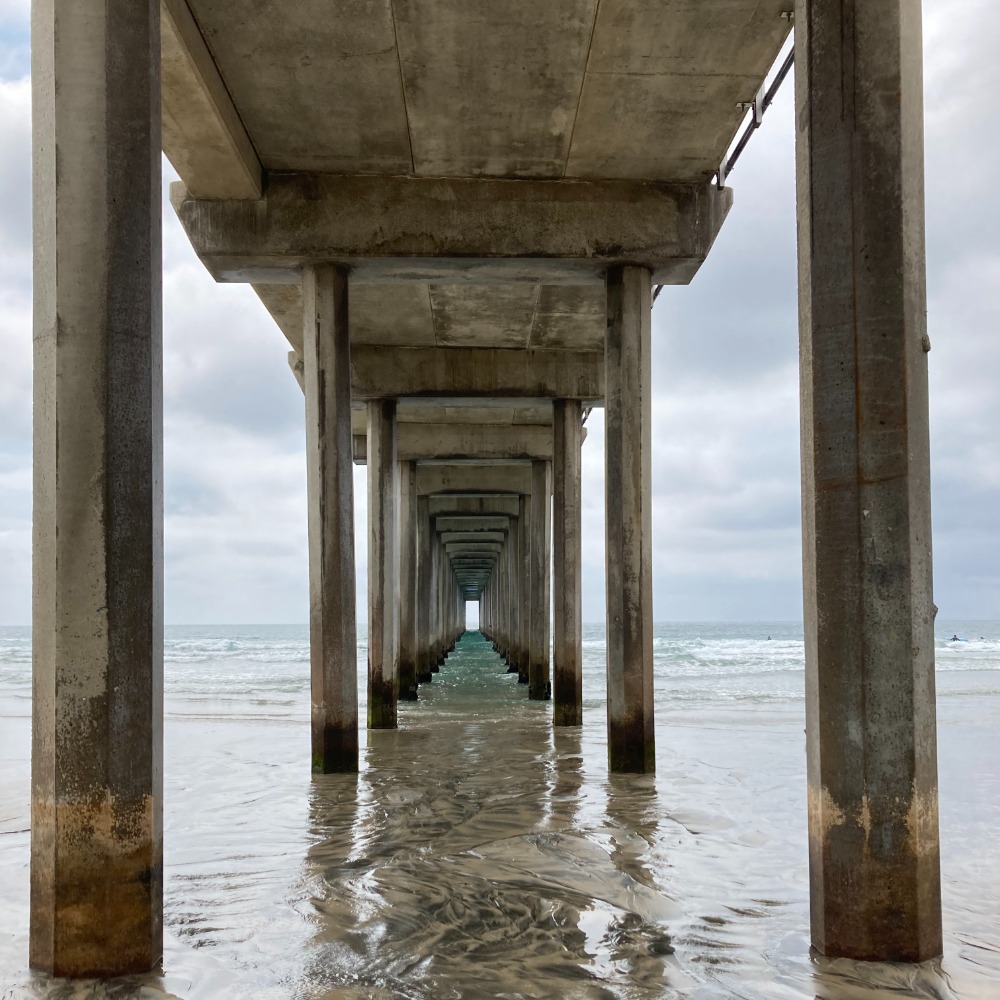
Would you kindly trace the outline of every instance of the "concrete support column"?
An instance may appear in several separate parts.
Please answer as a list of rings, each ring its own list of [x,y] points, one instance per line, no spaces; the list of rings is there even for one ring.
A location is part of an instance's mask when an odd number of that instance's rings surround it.
[[[610,268],[607,275],[608,323],[606,342],[606,414],[605,421],[608,723],[609,766],[612,772],[647,773],[655,771],[653,703],[651,529],[650,273],[646,268],[625,266]]]
[[[510,518],[507,540],[509,563],[509,591],[508,595],[510,616],[510,651],[507,663],[507,673],[517,673],[522,651],[521,627],[522,605],[520,579],[520,518]]]
[[[554,599],[553,620],[553,721],[555,725],[578,726],[582,724],[582,662],[581,475],[582,413],[580,402],[575,400],[557,400],[554,405],[553,500],[553,595]]]
[[[399,595],[397,549],[397,513],[398,481],[396,400],[380,399],[368,402],[367,468],[368,474],[368,725],[370,729],[397,728],[398,669],[398,614]]]
[[[916,0],[890,0],[876,5],[836,0],[796,3],[796,69],[806,682],[812,944],[823,954],[864,960],[919,961],[942,954],[941,929],[930,515],[924,248],[921,4]]]
[[[399,699],[412,701],[417,699],[417,507],[416,462],[406,461],[399,464],[400,489],[399,494],[399,599],[398,622],[399,648],[398,655]]]
[[[309,550],[312,767],[318,773],[358,771],[358,723],[353,482],[351,455],[351,384],[348,294],[348,276],[344,269],[332,266],[306,267],[303,276],[304,326],[303,330]]]
[[[545,461],[533,461],[532,466],[531,522],[531,552],[530,575],[531,599],[529,681],[529,698],[535,700],[548,700],[551,696],[549,649],[550,627],[550,550],[551,528],[550,512],[549,463]]]
[[[517,665],[518,683],[527,684],[529,672],[531,640],[531,602],[532,598],[531,575],[530,496],[520,495],[519,500],[519,577],[521,589],[520,621],[521,633],[521,646],[519,659]]]
[[[34,450],[32,778],[30,966],[61,977],[112,976],[149,971],[162,956],[162,357],[161,314],[159,9],[155,3],[65,4],[36,0],[31,7],[34,162]]]
[[[436,528],[432,525],[432,589],[431,594],[432,622],[431,635],[432,639],[430,660],[432,673],[438,673],[444,656],[442,616],[442,562],[445,556]]]
[[[417,523],[418,545],[417,569],[417,683],[427,683],[432,680],[431,661],[431,627],[432,573],[433,569],[431,552],[432,528],[429,512],[429,500],[425,495],[417,500]]]

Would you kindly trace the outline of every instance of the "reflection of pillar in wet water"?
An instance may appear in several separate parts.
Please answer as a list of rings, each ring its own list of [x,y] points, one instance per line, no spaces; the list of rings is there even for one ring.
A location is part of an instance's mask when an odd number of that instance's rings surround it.
[[[609,768],[614,772],[651,772],[655,770],[652,637],[650,336],[651,274],[642,267],[613,267],[607,273],[608,319],[606,342],[606,412],[605,423],[608,731]]]
[[[919,961],[942,954],[941,930],[931,558],[924,235],[921,11],[919,0],[890,0],[877,4],[800,0],[795,10],[804,558],[812,944],[823,954],[867,960]]]

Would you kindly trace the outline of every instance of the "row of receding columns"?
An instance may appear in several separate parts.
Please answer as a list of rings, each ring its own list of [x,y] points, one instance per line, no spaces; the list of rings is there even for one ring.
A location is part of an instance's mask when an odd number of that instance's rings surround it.
[[[33,707],[30,959],[32,966],[67,976],[108,975],[153,969],[162,955],[162,490],[159,47],[157,4],[57,4],[33,3],[35,348],[33,575]],[[913,0],[864,5],[841,0],[796,0],[805,604],[812,941],[821,952],[863,959],[917,960],[941,954],[926,382],[920,4]],[[316,770],[355,769],[358,761],[347,271],[322,263],[304,270],[313,760]],[[616,770],[652,766],[649,505],[649,272],[628,266],[608,272],[607,414],[608,696],[610,756]],[[460,626],[459,590],[434,538],[417,552],[417,593],[439,595],[417,609],[417,672],[425,681]],[[530,688],[545,683],[539,626],[526,635],[523,613],[518,622]],[[385,658],[397,626],[371,623],[381,695],[396,679]],[[376,567],[372,599],[386,610],[387,579]],[[522,576],[538,577],[529,546],[518,544]],[[374,535],[369,541],[387,566],[394,542]],[[375,437],[391,423],[391,406],[378,403]],[[370,441],[371,476],[390,458]]]

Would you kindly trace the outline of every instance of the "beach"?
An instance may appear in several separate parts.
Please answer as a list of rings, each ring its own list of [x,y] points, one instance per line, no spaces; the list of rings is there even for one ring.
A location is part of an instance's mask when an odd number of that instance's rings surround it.
[[[809,953],[802,624],[798,623],[660,623],[654,631],[657,775],[609,777],[606,762],[603,627],[584,626],[584,727],[555,731],[548,703],[532,702],[478,632],[469,632],[416,703],[399,703],[399,730],[362,733],[362,768],[358,776],[309,774],[308,633],[304,626],[170,626],[165,643],[165,955],[162,975],[95,984],[57,982],[27,970],[30,716],[30,630],[0,628],[0,999],[71,997],[292,998],[377,997],[433,998],[516,997],[870,1000],[905,997],[993,1000],[1000,995],[1000,632],[1000,622],[941,622],[936,627],[945,957],[919,968],[824,960]],[[363,719],[365,649],[362,640],[357,654]]]

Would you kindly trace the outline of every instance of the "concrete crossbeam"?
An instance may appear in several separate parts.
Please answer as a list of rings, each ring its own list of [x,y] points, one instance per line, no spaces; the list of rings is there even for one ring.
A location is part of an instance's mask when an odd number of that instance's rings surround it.
[[[509,465],[478,466],[469,464],[437,465],[417,465],[417,486],[419,495],[451,493],[500,494],[516,493],[526,495],[531,493],[531,467],[529,462]]]
[[[525,425],[445,424],[399,423],[398,428],[398,461],[439,461],[476,459],[480,461],[542,459],[551,458],[553,437],[552,426]],[[354,462],[365,465],[367,458],[367,441],[365,436],[355,433],[353,441]]]
[[[441,540],[444,544],[464,542],[479,542],[502,543],[506,537],[506,533],[499,531],[494,532],[488,531],[446,531],[440,533]]]
[[[478,515],[482,516],[501,515],[517,517],[519,513],[519,500],[516,495],[492,497],[488,496],[459,496],[428,497],[428,514],[433,517]]]
[[[406,347],[356,345],[352,349],[352,394],[357,401],[388,396],[438,398],[445,402],[454,398],[483,396],[516,399],[558,398],[577,399],[586,405],[602,406],[604,396],[604,357],[602,352],[586,352],[527,349]],[[299,353],[292,351],[288,355],[288,363],[301,386],[302,361]]]
[[[435,526],[439,533],[456,531],[495,532],[505,532],[509,529],[510,519],[504,516],[451,516],[435,518]]]
[[[690,281],[705,258],[731,205],[732,191],[707,184],[673,184],[624,180],[553,180],[477,178],[427,178],[296,173],[272,173],[263,199],[218,201],[195,198],[180,181],[171,186],[171,201],[199,257],[218,281],[297,282],[299,269],[312,261],[350,263],[353,281],[599,282],[610,264],[635,263],[650,268],[657,283],[684,284]]]
[[[161,0],[161,37],[162,149],[194,197],[208,199],[257,199],[263,192],[263,172],[260,161],[198,26],[185,0]]]

